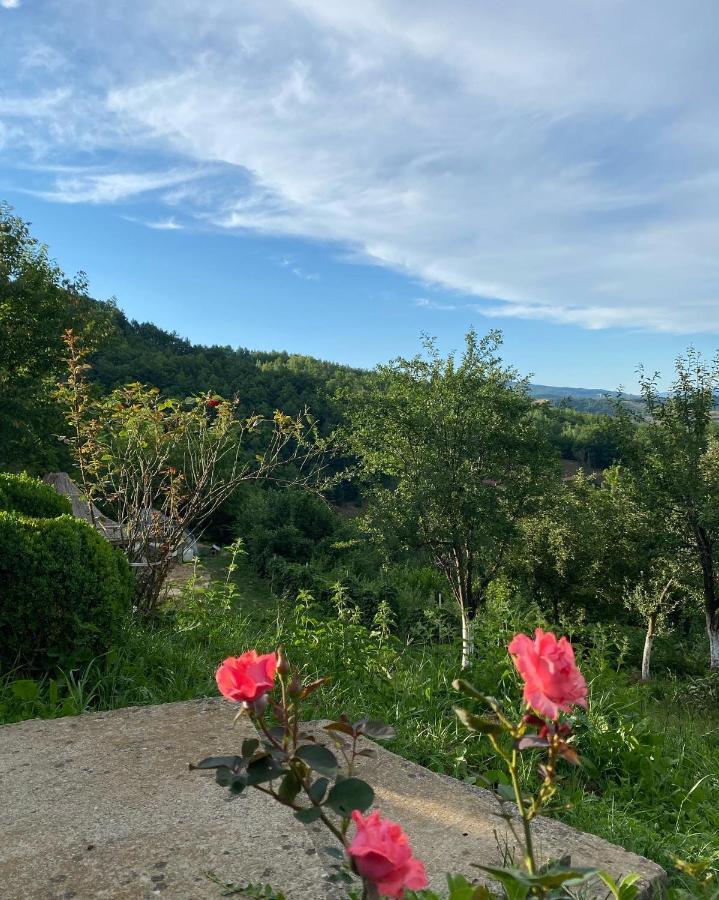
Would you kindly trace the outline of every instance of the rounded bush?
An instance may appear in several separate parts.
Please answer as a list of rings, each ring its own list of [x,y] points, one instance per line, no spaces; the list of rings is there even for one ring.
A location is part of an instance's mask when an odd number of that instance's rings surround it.
[[[0,473],[0,510],[13,511],[34,518],[55,518],[65,514],[72,514],[72,507],[70,501],[56,492],[54,488],[41,480],[30,476],[24,473],[18,474]]]
[[[53,518],[34,518],[15,512],[1,511],[0,516],[0,671],[18,667],[37,671],[57,665],[66,666],[86,661],[108,649],[117,638],[123,622],[131,608],[132,576],[123,554],[114,548],[87,523],[70,515]]]

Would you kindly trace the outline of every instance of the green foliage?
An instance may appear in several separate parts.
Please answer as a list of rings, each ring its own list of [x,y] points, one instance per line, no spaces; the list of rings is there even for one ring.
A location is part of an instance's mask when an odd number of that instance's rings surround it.
[[[553,466],[551,450],[532,416],[526,381],[519,380],[515,371],[504,366],[497,353],[502,337],[494,332],[482,338],[469,331],[462,359],[442,358],[432,340],[425,339],[425,354],[409,360],[400,358],[375,370],[358,392],[347,396],[349,421],[345,437],[371,484],[368,528],[390,555],[403,550],[422,549],[445,577],[465,620],[476,612],[508,548],[519,536],[519,522],[536,507],[551,477]]]
[[[129,569],[122,554],[114,549],[89,525],[68,515],[50,519],[35,519],[9,512],[0,512],[0,665],[5,671],[19,665],[37,671],[50,667],[88,661],[92,657],[107,650],[119,637],[123,622],[129,613],[132,582]]]
[[[719,671],[719,437],[714,426],[713,414],[719,389],[719,355],[709,364],[695,351],[690,349],[676,364],[675,378],[668,396],[662,396],[657,389],[657,376],[641,378],[641,389],[647,418],[638,429],[632,430],[627,413],[620,415],[619,424],[623,428],[627,466],[635,485],[635,496],[642,501],[655,528],[673,552],[673,560],[680,565],[684,562],[676,548],[682,548],[690,571],[701,586],[707,631],[710,643],[710,665]]]
[[[62,368],[63,354],[62,337],[66,328],[73,328],[96,346],[107,336],[112,309],[111,304],[99,304],[88,297],[86,280],[82,273],[70,280],[48,256],[47,249],[31,235],[28,224],[15,216],[8,204],[0,203],[0,335],[0,395],[3,399],[3,411],[0,417],[0,468],[44,470],[66,466],[67,457],[53,435],[63,432],[62,416],[53,396],[54,383]]]
[[[0,510],[10,512],[16,512],[22,515],[34,518],[55,518],[62,515],[72,513],[72,507],[68,499],[60,495],[50,486],[38,479],[23,473],[16,475],[4,473],[0,473]]]

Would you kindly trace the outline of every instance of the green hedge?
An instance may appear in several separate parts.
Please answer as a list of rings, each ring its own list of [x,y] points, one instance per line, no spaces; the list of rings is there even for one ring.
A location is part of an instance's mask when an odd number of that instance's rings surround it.
[[[39,671],[56,666],[70,666],[107,651],[118,638],[124,621],[131,610],[132,576],[123,554],[114,548],[87,523],[70,515],[61,515],[55,518],[35,518],[15,512],[0,511],[0,670],[19,668]]]
[[[0,510],[16,512],[34,518],[53,518],[72,513],[71,501],[57,493],[53,487],[38,479],[25,474],[16,474],[0,473]]]

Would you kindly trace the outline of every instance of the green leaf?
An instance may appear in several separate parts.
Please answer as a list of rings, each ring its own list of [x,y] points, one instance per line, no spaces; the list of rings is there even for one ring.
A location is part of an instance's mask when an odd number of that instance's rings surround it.
[[[512,786],[508,784],[499,784],[496,789],[496,793],[504,800],[514,802],[516,798],[515,799],[515,794]]]
[[[242,755],[245,757],[251,757],[259,747],[259,740],[255,738],[248,738],[243,741],[242,746]]]
[[[349,816],[354,810],[365,811],[371,806],[374,799],[374,791],[367,783],[356,777],[350,777],[337,782],[331,789],[328,795],[326,804],[337,813],[343,817]]]
[[[375,740],[393,740],[396,736],[396,732],[394,728],[378,720],[362,720],[356,724],[357,730],[368,737]]]
[[[478,700],[489,706],[493,711],[498,713],[501,709],[499,702],[494,697],[482,693],[475,688],[466,681],[462,679],[458,679],[453,682],[453,688],[459,692],[473,699]]]
[[[323,746],[318,744],[307,744],[299,747],[295,752],[295,757],[299,759],[303,762],[310,768],[317,772],[330,778],[334,778],[337,772],[338,764],[336,757],[330,750]]]
[[[321,809],[318,807],[311,807],[309,808],[303,809],[296,811],[294,815],[297,820],[304,824],[309,824],[318,820],[321,815]]]
[[[288,772],[281,781],[278,791],[278,796],[284,803],[292,804],[301,789],[301,784],[294,772]]]
[[[246,783],[249,785],[259,784],[274,780],[286,772],[270,755],[266,755],[250,763],[247,768]]]
[[[37,700],[39,693],[39,685],[37,681],[30,679],[20,679],[10,683],[10,690],[15,697],[25,702],[31,702]]]
[[[355,732],[353,727],[349,723],[339,720],[324,726],[324,730],[341,732],[350,736],[354,736]]]
[[[555,888],[571,884],[572,887],[577,887],[593,879],[597,873],[595,869],[583,867],[578,868],[556,866],[534,876],[526,875],[528,880],[547,889]]]
[[[509,867],[505,868],[478,865],[477,867],[491,875],[493,879],[500,882],[505,890],[507,900],[525,900],[533,886],[525,873],[518,869]]]
[[[449,892],[448,900],[493,900],[493,895],[486,886],[473,884],[461,875],[447,875],[447,881]]]
[[[216,769],[220,767],[224,767],[228,769],[238,769],[242,761],[242,757],[236,756],[227,756],[209,757],[202,760],[196,764],[190,764],[190,769]]]
[[[311,786],[309,790],[309,795],[313,803],[322,803],[326,793],[329,782],[327,778],[321,777],[316,780]]]
[[[241,794],[247,785],[247,777],[243,774],[238,774],[223,766],[217,768],[215,776],[216,783],[224,787],[228,787],[233,794]]]
[[[502,726],[498,723],[476,715],[460,708],[454,708],[455,713],[464,726],[472,731],[495,736],[500,736],[503,732]]]
[[[484,701],[486,696],[475,688],[464,679],[457,679],[452,683],[452,687],[457,691],[477,700]]]
[[[638,894],[639,888],[638,883],[640,876],[637,874],[630,874],[622,878],[618,884],[610,874],[604,871],[600,871],[595,874],[605,883],[605,885],[609,888],[611,895],[616,900],[635,900]]]

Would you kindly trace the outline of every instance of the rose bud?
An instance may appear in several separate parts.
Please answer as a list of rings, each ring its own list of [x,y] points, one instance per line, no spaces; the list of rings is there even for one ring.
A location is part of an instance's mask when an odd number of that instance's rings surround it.
[[[538,726],[544,726],[544,720],[532,713],[528,713],[522,716],[522,722],[529,725]]]
[[[250,703],[243,704],[253,713],[259,717],[262,717],[268,705],[269,699],[267,693],[261,695],[255,700]]]
[[[284,676],[290,672],[290,664],[282,646],[280,646],[277,651],[277,664],[276,669],[277,673]]]

